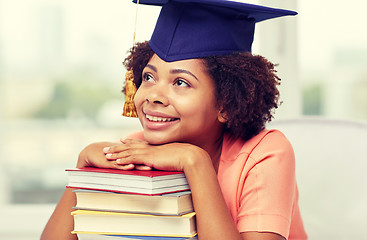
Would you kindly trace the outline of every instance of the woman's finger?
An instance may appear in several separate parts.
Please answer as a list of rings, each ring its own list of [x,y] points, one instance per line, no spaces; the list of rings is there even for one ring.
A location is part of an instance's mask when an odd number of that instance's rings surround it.
[[[118,169],[125,170],[131,170],[135,168],[135,165],[133,164],[127,164],[125,165],[117,165],[118,167]]]
[[[152,167],[151,167],[144,165],[137,165],[134,167],[138,170],[141,170],[148,171],[152,170]]]

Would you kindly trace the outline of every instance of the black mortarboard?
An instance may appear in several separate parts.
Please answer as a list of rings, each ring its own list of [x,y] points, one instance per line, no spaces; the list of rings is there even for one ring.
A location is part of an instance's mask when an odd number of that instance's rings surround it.
[[[236,52],[242,52],[251,51],[251,47],[254,35],[255,23],[265,20],[290,15],[296,15],[296,12],[282,9],[272,8],[256,5],[224,0],[140,0],[139,4],[155,5],[162,6],[162,8],[149,44],[155,53],[162,59],[169,62],[186,59],[197,58],[214,55],[224,55]]]

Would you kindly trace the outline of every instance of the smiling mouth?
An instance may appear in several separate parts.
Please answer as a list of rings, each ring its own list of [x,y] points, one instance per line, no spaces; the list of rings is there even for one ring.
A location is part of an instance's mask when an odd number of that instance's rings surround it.
[[[159,117],[148,115],[146,115],[146,117],[149,121],[156,122],[171,122],[179,119],[177,118],[169,118]]]

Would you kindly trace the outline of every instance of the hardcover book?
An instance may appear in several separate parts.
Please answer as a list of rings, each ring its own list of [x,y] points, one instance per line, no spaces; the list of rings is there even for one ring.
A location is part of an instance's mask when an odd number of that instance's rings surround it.
[[[162,194],[189,190],[189,186],[183,172],[153,171],[126,170],[108,169],[88,167],[84,168],[67,169],[69,180],[68,187],[97,190],[101,190],[119,192],[149,195],[160,195]]]
[[[198,240],[197,235],[193,237],[171,237],[151,236],[147,236],[119,235],[111,235],[97,234],[81,232],[76,232],[77,235],[79,240]]]
[[[101,191],[79,189],[72,191],[76,194],[77,202],[75,209],[94,210],[105,211],[139,213],[145,213],[161,215],[181,215],[189,212],[193,212],[194,210],[191,197],[191,191],[186,191],[152,196],[120,193]]]
[[[71,213],[74,217],[74,232],[86,232],[111,235],[124,235],[147,236],[182,237],[192,237],[196,235],[195,213],[194,212],[178,216],[155,215],[143,214],[137,214],[97,211],[77,210]]]

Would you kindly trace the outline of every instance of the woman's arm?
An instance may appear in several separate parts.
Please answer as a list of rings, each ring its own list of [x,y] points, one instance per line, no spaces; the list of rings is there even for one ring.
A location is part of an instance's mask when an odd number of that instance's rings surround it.
[[[45,227],[41,236],[41,240],[76,240],[78,237],[74,234],[70,234],[74,226],[73,216],[71,214],[72,210],[73,211],[72,207],[74,207],[76,203],[76,197],[71,188],[67,188],[64,192],[48,222]],[[76,166],[79,168],[89,166],[109,168],[122,168],[122,166],[117,165],[115,162],[107,161],[105,155],[103,151],[104,148],[109,146],[116,145],[116,143],[106,142],[101,142],[88,145],[87,147],[83,149],[79,155],[78,162]]]
[[[200,240],[204,240],[208,239],[212,240],[219,239],[237,240],[242,239],[230,215],[225,202],[218,182],[216,172],[213,166],[209,155],[203,152],[199,152],[186,161],[184,168],[185,174],[189,183],[192,194],[193,201],[196,213],[197,227]]]
[[[210,240],[219,239],[267,240],[286,240],[281,236],[274,233],[270,233],[248,232],[240,234],[237,229],[231,217],[221,191],[214,168],[208,155],[202,154],[202,157],[196,156],[189,161],[185,167],[185,174],[189,182],[192,194],[196,214],[198,233],[201,240],[212,239]]]
[[[43,240],[76,240],[78,239],[76,235],[70,233],[73,229],[74,225],[73,218],[71,215],[72,207],[74,207],[76,203],[76,198],[74,193],[73,193],[71,188],[67,188],[65,191],[44,229],[40,239]]]

